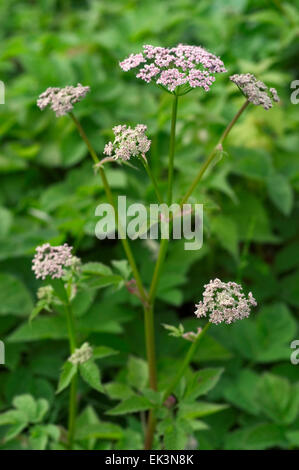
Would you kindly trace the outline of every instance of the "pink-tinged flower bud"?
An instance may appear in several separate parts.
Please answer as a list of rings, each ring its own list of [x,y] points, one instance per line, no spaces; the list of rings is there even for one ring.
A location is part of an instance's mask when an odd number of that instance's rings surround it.
[[[170,409],[171,408],[176,404],[176,399],[173,395],[169,395],[171,396],[168,396],[164,402],[165,403],[163,403],[165,407]]]

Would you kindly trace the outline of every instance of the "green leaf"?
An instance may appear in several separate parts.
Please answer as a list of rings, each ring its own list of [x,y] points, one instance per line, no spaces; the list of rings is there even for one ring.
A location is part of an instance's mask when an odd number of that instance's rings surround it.
[[[53,288],[55,293],[60,300],[65,304],[67,304],[69,300],[68,297],[67,292],[62,279],[49,279],[49,283]]]
[[[47,446],[50,437],[57,442],[59,438],[60,434],[59,428],[57,426],[49,424],[50,425],[37,425],[30,428],[30,434],[29,441],[31,449],[36,450],[45,450]]]
[[[27,423],[22,421],[21,422],[17,422],[9,427],[9,428],[5,435],[5,441],[7,442],[13,439],[17,436],[27,427]]]
[[[48,411],[49,407],[49,405],[48,401],[42,398],[41,398],[37,400],[37,406],[35,419],[32,421],[35,423],[41,422]]]
[[[107,394],[111,399],[120,400],[124,400],[128,398],[133,395],[134,395],[134,393],[130,387],[127,384],[118,382],[112,382],[105,384],[105,390]]]
[[[179,416],[185,419],[190,419],[199,418],[213,414],[226,409],[229,405],[223,405],[216,403],[210,403],[202,401],[192,403],[183,403],[180,405]]]
[[[188,435],[185,431],[180,424],[181,424],[178,419],[178,422],[173,422],[165,429],[164,436],[164,443],[165,449],[170,450],[181,450],[186,448],[187,440],[188,439]]]
[[[127,260],[114,260],[113,259],[112,264],[120,273],[125,280],[128,280],[131,274],[131,268]]]
[[[272,201],[277,208],[285,215],[289,215],[292,209],[293,205],[293,193],[292,188],[287,179],[284,175],[277,173],[267,178],[267,187],[269,196]]]
[[[57,391],[56,393],[59,393],[69,386],[72,379],[75,375],[77,371],[77,365],[72,364],[70,361],[66,361],[63,366],[62,371],[60,375]]]
[[[128,362],[128,381],[129,385],[130,385],[138,390],[142,390],[147,385],[148,379],[148,366],[145,360],[131,356]]]
[[[0,283],[1,287],[0,294],[0,314],[13,314],[19,316],[25,316],[29,315],[32,310],[33,306],[32,300],[31,296],[26,288],[20,280],[13,276],[8,274],[0,273]]]
[[[271,174],[272,170],[272,165],[271,156],[263,150],[254,149],[248,148],[239,148],[235,149],[230,149],[230,154],[234,157],[234,161],[232,167],[232,172],[255,180],[259,180],[263,181],[267,176]]]
[[[105,287],[112,285],[118,286],[123,280],[122,276],[116,275],[109,275],[111,276],[106,276],[92,277],[85,281],[85,282],[89,289],[97,289]]]
[[[298,270],[293,273],[287,276],[286,276],[282,279],[280,284],[282,292],[282,296],[284,300],[290,304],[296,306],[294,307],[299,307],[299,291],[298,287],[299,281],[299,270]]]
[[[38,302],[37,303],[33,309],[30,315],[29,319],[29,323],[35,318],[39,315],[39,314],[48,304],[47,300],[43,300]]]
[[[23,412],[26,416],[26,420],[29,422],[34,422],[35,419],[37,414],[37,404],[35,400],[32,396],[28,394],[23,394],[25,395],[20,395],[14,398],[13,400],[13,404],[15,408]]]
[[[289,343],[293,339],[296,332],[296,324],[289,310],[285,304],[281,303],[276,303],[262,308],[256,320],[249,319],[243,322],[237,322],[232,326],[233,335],[230,335],[238,351],[246,358],[260,362],[269,362],[284,359],[289,359],[290,354]]]
[[[180,405],[179,416],[185,419],[191,419],[198,418],[210,415],[226,409],[228,405],[219,404],[206,402],[196,402],[191,404],[183,403]]]
[[[93,358],[96,359],[100,359],[114,355],[116,355],[120,353],[112,348],[105,346],[99,346],[94,348],[93,349]]]
[[[28,423],[27,416],[26,412],[22,410],[18,410],[12,409],[14,410],[9,410],[1,414],[0,415],[0,426],[11,424],[13,424],[23,422],[27,424]]]
[[[30,324],[26,321],[25,323],[20,325],[12,334],[8,336],[8,342],[28,342],[37,341],[45,339],[63,339],[68,337],[66,321],[65,316],[53,316],[49,317],[43,316],[37,318],[34,322]]]
[[[1,238],[5,237],[8,233],[10,229],[12,223],[13,217],[12,213],[7,209],[5,207],[1,207],[0,205],[0,218],[1,222],[0,227],[0,238]]]
[[[107,266],[102,263],[96,262],[91,262],[83,264],[82,269],[82,273],[86,275],[93,276],[110,276],[113,274],[111,268]]]
[[[286,433],[286,436],[288,440],[291,444],[292,446],[299,447],[299,430],[295,430],[297,431],[290,431]]]
[[[227,434],[225,441],[225,450],[262,450],[274,447],[280,447],[284,442],[284,438],[282,430],[276,425],[267,423],[264,423],[238,430],[232,433]]]
[[[109,411],[108,410],[107,414],[112,415],[120,415],[138,412],[141,411],[145,411],[153,408],[154,406],[149,400],[141,396],[137,395],[135,395],[125,400]]]
[[[242,409],[246,412],[254,415],[258,415],[260,411],[260,406],[257,399],[258,393],[259,376],[254,372],[249,369],[243,369],[238,372],[238,376],[226,381],[222,386],[222,390],[223,394],[227,401],[228,401],[238,408]]]
[[[277,424],[290,424],[295,420],[298,415],[299,409],[299,395],[298,391],[299,387],[294,385],[292,386],[286,379],[266,372],[262,377],[259,386],[258,400],[261,406],[263,413]]]
[[[218,239],[221,246],[230,253],[233,257],[237,258],[239,254],[238,243],[238,231],[236,223],[231,219],[233,218],[223,215],[215,216],[211,219],[211,229],[212,231]]]
[[[88,312],[93,302],[97,291],[85,289],[78,292],[77,292],[75,297],[73,298],[71,302],[71,306],[73,313],[75,317],[78,317],[82,316]]]
[[[224,370],[219,368],[218,369],[214,368],[207,368],[200,371],[195,374],[193,374],[192,378],[188,383],[184,399],[185,398],[189,400],[196,400],[196,398],[209,392],[216,385],[220,378]]]
[[[95,362],[91,359],[79,365],[80,374],[84,381],[89,385],[96,390],[100,392],[104,391],[103,385],[102,387],[101,380],[100,371],[98,367]]]
[[[94,438],[102,440],[120,440],[123,436],[123,432],[121,428],[117,425],[112,423],[102,422],[96,423],[86,424],[77,428],[76,435],[76,440],[82,440],[87,439]]]

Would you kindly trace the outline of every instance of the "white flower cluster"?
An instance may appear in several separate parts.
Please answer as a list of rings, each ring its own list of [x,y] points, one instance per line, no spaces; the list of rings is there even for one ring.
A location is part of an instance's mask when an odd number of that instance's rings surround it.
[[[113,130],[115,137],[113,142],[109,142],[105,147],[103,152],[109,159],[114,160],[119,160],[128,161],[131,157],[142,156],[142,158],[146,159],[145,155],[148,151],[152,142],[147,138],[145,133],[147,129],[147,125],[139,124],[134,128],[129,127],[131,126],[121,125],[117,126],[113,128]]]
[[[243,291],[242,286],[234,282],[230,282],[226,283],[216,278],[204,286],[203,301],[200,301],[196,306],[195,315],[199,318],[208,316],[210,322],[215,324],[224,323],[229,324],[237,320],[246,318],[249,316],[252,306],[258,305],[251,292],[249,292],[247,299]]]
[[[84,342],[80,348],[75,349],[74,353],[69,357],[68,361],[75,365],[84,363],[88,361],[92,356],[93,351],[91,347],[88,342]]]

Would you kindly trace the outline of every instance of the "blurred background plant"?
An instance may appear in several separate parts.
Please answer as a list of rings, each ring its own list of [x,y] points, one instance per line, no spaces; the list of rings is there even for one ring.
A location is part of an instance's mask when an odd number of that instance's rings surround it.
[[[36,105],[37,96],[48,87],[81,83],[92,90],[76,111],[95,148],[100,156],[115,124],[147,124],[152,143],[149,159],[157,179],[166,176],[171,96],[136,80],[134,74],[122,72],[117,63],[146,44],[172,46],[181,43],[202,45],[223,59],[229,74],[220,75],[209,93],[195,91],[182,100],[179,107],[175,169],[175,200],[184,194],[194,173],[244,100],[227,75],[251,72],[278,90],[282,102],[269,111],[254,106],[244,114],[229,135],[222,158],[206,176],[194,194],[195,201],[205,204],[205,235],[203,248],[198,251],[184,251],[183,241],[172,241],[157,295],[156,324],[160,383],[165,385],[188,347],[187,341],[167,336],[162,324],[183,325],[186,331],[197,329],[198,321],[193,315],[194,305],[201,297],[203,285],[213,278],[241,281],[255,295],[260,308],[246,321],[211,328],[201,344],[195,360],[199,367],[208,367],[205,377],[196,377],[209,383],[198,391],[207,394],[207,400],[190,409],[187,402],[162,430],[167,449],[258,449],[299,447],[299,419],[298,368],[290,363],[290,342],[298,338],[299,272],[298,212],[299,164],[298,108],[290,100],[290,83],[297,78],[299,17],[298,1],[288,2],[264,0],[222,0],[62,1],[57,0],[29,1],[8,0],[0,4],[0,79],[5,83],[5,105],[0,105],[0,179],[0,261],[0,338],[5,342],[6,364],[0,368],[0,448],[58,448],[58,431],[63,435],[67,417],[67,393],[54,396],[61,367],[68,354],[66,325],[63,318],[44,311],[29,325],[28,319],[36,302],[35,293],[40,284],[31,272],[31,260],[36,246],[45,242],[54,244],[71,243],[82,261],[99,261],[105,264],[124,257],[118,241],[99,241],[94,237],[96,205],[105,201],[104,189],[92,171],[85,147],[69,117],[56,119],[52,112],[40,112]],[[138,301],[124,289],[115,290],[127,277],[126,263],[117,263],[104,275],[117,278],[103,291],[104,282],[78,296],[74,308],[83,341],[109,349],[100,354],[102,381],[110,398],[80,382],[79,431],[76,437],[82,448],[139,449],[144,444],[139,414],[126,414],[119,408],[108,418],[105,412],[119,399],[145,387],[147,380],[144,358],[143,321]],[[129,202],[154,202],[155,194],[143,169],[108,167],[107,174],[113,190],[126,195]],[[143,277],[149,284],[158,248],[154,241],[135,241],[133,247]],[[187,388],[179,392],[186,397],[194,392],[189,382]]]

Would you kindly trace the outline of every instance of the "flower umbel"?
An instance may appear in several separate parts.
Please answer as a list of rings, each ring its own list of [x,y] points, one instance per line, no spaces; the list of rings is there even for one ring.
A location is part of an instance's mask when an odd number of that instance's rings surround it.
[[[76,87],[72,86],[67,86],[63,88],[54,87],[50,87],[44,92],[40,95],[36,105],[42,110],[49,105],[51,109],[55,112],[57,118],[58,117],[65,115],[73,109],[73,105],[78,102],[85,98],[86,94],[91,90],[89,86],[84,87],[79,82]]]
[[[67,359],[74,365],[81,364],[85,362],[86,362],[92,357],[92,353],[93,351],[91,347],[88,342],[84,342],[80,348],[75,349],[74,353]]]
[[[32,265],[32,269],[34,272],[37,279],[42,277],[43,281],[49,275],[52,279],[57,278],[62,278],[65,273],[64,268],[71,266],[73,261],[73,257],[71,253],[72,248],[66,244],[58,246],[52,246],[48,243],[43,245],[36,248],[36,253],[34,257]]]
[[[193,88],[202,87],[205,91],[209,91],[211,85],[215,79],[214,74],[219,73],[226,72],[224,65],[220,58],[209,52],[200,46],[193,46],[180,44],[172,48],[155,47],[151,45],[147,45],[143,46],[143,52],[138,54],[132,54],[126,59],[120,63],[120,67],[126,72],[134,68],[138,68],[136,77],[141,79],[148,83],[152,81],[173,93],[177,87],[185,85],[184,93],[189,91]]]
[[[257,302],[250,291],[247,298],[243,292],[242,286],[234,282],[230,282],[226,283],[216,278],[204,286],[203,301],[200,301],[196,306],[195,315],[199,318],[208,316],[210,322],[215,324],[224,323],[229,324],[238,320],[246,318],[250,315],[251,307],[257,306]]]
[[[113,130],[115,137],[113,142],[109,142],[105,147],[103,153],[107,156],[101,163],[108,160],[119,160],[128,161],[132,157],[141,156],[145,161],[146,159],[145,155],[148,151],[152,142],[147,137],[145,133],[147,129],[147,125],[138,124],[134,129],[129,126],[123,125],[114,126]]]
[[[269,110],[273,106],[273,102],[280,102],[277,92],[275,88],[270,88],[268,91],[268,87],[261,81],[259,80],[252,74],[248,73],[246,74],[237,74],[230,76],[230,80],[234,82],[238,86],[242,93],[246,96],[249,101],[255,105],[261,105],[265,110]]]

